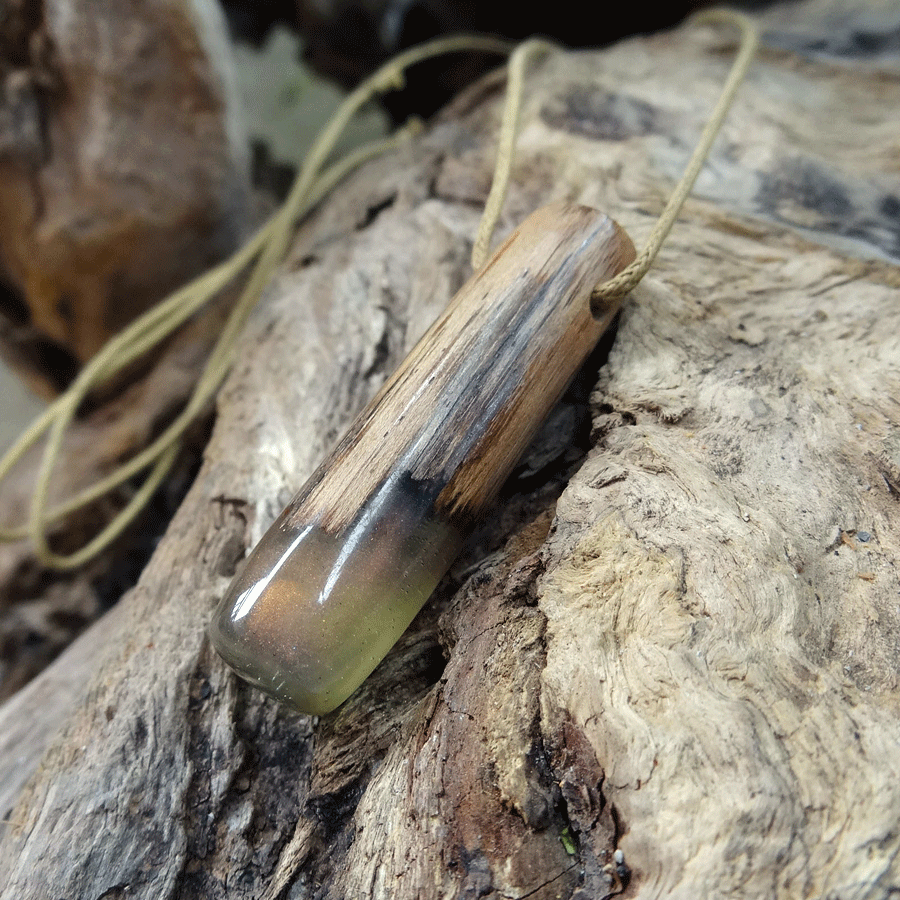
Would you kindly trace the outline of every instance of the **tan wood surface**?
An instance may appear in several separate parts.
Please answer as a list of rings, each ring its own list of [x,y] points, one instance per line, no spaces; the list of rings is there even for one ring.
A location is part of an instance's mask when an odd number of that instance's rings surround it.
[[[434,511],[441,518],[466,525],[481,518],[540,426],[618,311],[614,304],[595,320],[588,303],[591,289],[619,272],[635,257],[632,242],[609,217],[585,207],[556,204],[530,214],[478,274],[461,289],[353,425],[320,469],[320,475],[292,503],[287,523],[294,527],[314,520],[330,531],[346,528],[379,485],[398,469],[437,494]]]

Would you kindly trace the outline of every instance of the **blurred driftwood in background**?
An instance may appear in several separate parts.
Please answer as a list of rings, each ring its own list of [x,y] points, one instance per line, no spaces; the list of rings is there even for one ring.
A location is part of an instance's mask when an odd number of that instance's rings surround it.
[[[54,391],[115,332],[190,277],[227,255],[247,233],[250,223],[248,155],[223,17],[215,0],[171,0],[147,8],[125,2],[111,6],[89,0],[6,3],[0,50],[3,101],[0,105],[0,275],[5,286],[0,302],[6,324],[0,345],[34,384]]]

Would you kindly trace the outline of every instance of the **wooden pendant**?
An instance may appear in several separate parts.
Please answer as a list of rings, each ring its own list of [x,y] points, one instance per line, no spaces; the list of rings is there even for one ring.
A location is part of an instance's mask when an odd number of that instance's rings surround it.
[[[532,214],[459,292],[327,458],[266,533],[221,602],[210,628],[215,648],[243,678],[304,713],[323,714],[337,707],[362,683],[404,631],[452,563],[472,525],[489,510],[507,476],[616,313],[619,304],[591,313],[591,288],[620,272],[636,255],[630,239],[616,223],[595,209],[556,203]]]

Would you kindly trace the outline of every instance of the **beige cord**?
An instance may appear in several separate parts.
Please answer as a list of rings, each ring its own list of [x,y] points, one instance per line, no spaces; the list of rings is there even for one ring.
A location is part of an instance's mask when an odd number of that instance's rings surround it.
[[[610,300],[616,299],[631,291],[642,279],[651,266],[669,233],[709,154],[712,145],[732,105],[739,86],[746,74],[758,46],[759,34],[755,23],[744,15],[724,9],[715,9],[702,12],[693,18],[694,22],[702,24],[726,24],[736,26],[741,32],[740,48],[715,108],[703,131],[686,169],[652,231],[647,243],[632,263],[616,276],[595,288],[591,295],[592,308],[601,307]]]
[[[228,369],[222,358],[223,346],[231,337],[231,331],[222,333],[185,409],[153,443],[108,476],[58,506],[44,512],[37,525],[33,511],[44,507],[49,481],[64,431],[87,392],[161,341],[193,314],[241,271],[260,249],[278,223],[278,213],[233,257],[191,283],[117,335],[91,360],[70,388],[26,431],[0,464],[0,478],[4,477],[25,451],[52,425],[51,440],[47,446],[32,501],[32,517],[26,526],[0,531],[0,540],[7,541],[30,537],[42,562],[57,568],[75,568],[83,564],[116,537],[139,512],[142,506],[133,500],[87,545],[68,557],[57,556],[48,549],[44,533],[47,526],[97,499],[154,463],[151,477],[158,484],[171,467],[177,454],[168,452],[215,391]],[[381,153],[418,128],[417,122],[386,140],[358,150],[327,170],[315,184],[301,210],[301,214],[321,200],[347,172],[365,160]],[[246,302],[237,304],[229,317],[229,323],[245,319],[252,305],[248,296]],[[142,485],[140,497],[146,493]]]
[[[512,166],[512,162],[526,69],[532,58],[559,48],[556,44],[540,38],[532,38],[519,45],[510,56],[507,69],[506,101],[497,143],[497,157],[493,179],[471,255],[471,267],[477,271],[487,261],[491,237],[505,198]]]
[[[724,9],[715,9],[702,12],[691,19],[696,24],[725,24],[737,27],[741,33],[740,48],[719,99],[703,131],[688,165],[652,231],[647,243],[632,263],[616,276],[595,287],[591,295],[592,308],[597,309],[629,292],[640,282],[651,266],[693,187],[756,51],[759,39],[757,27],[747,16]],[[492,187],[479,228],[472,255],[473,268],[478,269],[486,261],[492,233],[498,219],[509,178],[512,159],[512,149],[523,90],[523,71],[528,59],[537,52],[549,49],[547,42],[528,41],[511,56],[507,98],[501,126],[501,135]]]
[[[111,543],[138,514],[174,463],[183,433],[214,395],[232,362],[236,343],[248,316],[287,251],[296,221],[322,199],[348,172],[366,160],[395,146],[417,127],[416,122],[382,142],[358,150],[320,174],[321,169],[351,117],[376,95],[401,86],[406,68],[438,55],[462,51],[507,54],[511,48],[507,42],[482,36],[457,36],[424,43],[393,58],[349,95],[315,141],[283,206],[244,246],[228,260],[183,287],[110,340],[84,368],[70,387],[28,428],[0,462],[0,479],[5,478],[21,457],[45,432],[49,432],[35,487],[27,526],[0,530],[0,541],[30,538],[39,562],[54,569],[77,569]],[[153,443],[105,478],[57,507],[46,509],[49,486],[65,432],[87,394],[164,339],[253,263],[253,268],[184,410]],[[153,465],[151,473],[123,510],[82,549],[66,557],[48,548],[47,527]]]

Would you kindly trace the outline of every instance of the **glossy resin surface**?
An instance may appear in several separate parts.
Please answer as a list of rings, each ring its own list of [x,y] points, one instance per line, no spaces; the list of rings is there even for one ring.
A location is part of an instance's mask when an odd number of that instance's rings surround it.
[[[373,670],[417,614],[461,549],[463,534],[453,526],[433,520],[429,515],[431,504],[399,483],[399,479],[390,479],[372,496],[353,523],[334,535],[313,524],[292,524],[286,510],[262,540],[222,601],[211,626],[211,637],[217,650],[241,676],[273,696],[304,712],[323,715],[343,702]]]

